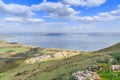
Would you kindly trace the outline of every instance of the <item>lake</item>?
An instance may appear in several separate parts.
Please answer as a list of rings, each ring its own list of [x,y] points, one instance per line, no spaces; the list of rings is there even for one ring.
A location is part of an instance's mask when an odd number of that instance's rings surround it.
[[[46,48],[57,48],[64,49],[79,50],[92,51],[101,49],[109,46],[114,44],[118,42],[120,42],[120,33],[12,33],[8,34],[3,34],[8,36],[9,37],[4,37],[0,38],[0,40],[4,40],[10,42],[16,42],[18,43],[27,45],[38,46]],[[2,33],[1,35],[3,35]]]

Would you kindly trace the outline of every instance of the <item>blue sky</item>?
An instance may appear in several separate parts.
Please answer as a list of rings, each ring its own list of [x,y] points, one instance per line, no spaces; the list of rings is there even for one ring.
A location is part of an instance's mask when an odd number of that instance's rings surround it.
[[[120,0],[0,0],[0,21],[1,19],[0,26],[0,32],[43,32],[71,32],[75,33],[90,32],[120,32]]]

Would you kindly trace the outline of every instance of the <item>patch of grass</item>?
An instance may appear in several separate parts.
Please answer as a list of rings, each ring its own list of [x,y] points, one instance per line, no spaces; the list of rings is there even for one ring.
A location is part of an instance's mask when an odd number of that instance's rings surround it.
[[[11,69],[13,69],[17,67],[18,65],[24,61],[24,59],[10,59],[9,61],[9,58],[6,62],[5,61],[3,66],[1,63],[0,72],[5,72]]]
[[[47,53],[43,50],[39,50],[38,53],[42,55],[45,55]]]
[[[99,72],[99,74],[102,79],[103,80],[120,80],[120,72],[114,72],[110,70],[105,70],[107,71],[103,71]]]
[[[22,48],[0,48],[0,53],[4,54],[5,53],[13,52],[20,53],[28,51],[28,49]]]

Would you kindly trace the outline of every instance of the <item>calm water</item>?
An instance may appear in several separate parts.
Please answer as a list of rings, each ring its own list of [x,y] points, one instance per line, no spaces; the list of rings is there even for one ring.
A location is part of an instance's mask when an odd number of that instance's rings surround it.
[[[16,33],[18,34],[8,34],[13,36],[12,37],[0,38],[1,40],[5,40],[11,42],[17,42],[23,44],[37,46],[48,48],[58,48],[65,49],[80,50],[90,50],[88,51],[94,50],[98,50],[106,47],[116,43],[119,42],[120,42],[120,34],[116,33],[118,34],[111,33],[107,34],[100,33],[102,34],[94,33],[87,33],[85,34],[81,33],[77,34],[73,34],[57,33],[49,33],[45,34],[41,33],[18,33],[20,34]]]

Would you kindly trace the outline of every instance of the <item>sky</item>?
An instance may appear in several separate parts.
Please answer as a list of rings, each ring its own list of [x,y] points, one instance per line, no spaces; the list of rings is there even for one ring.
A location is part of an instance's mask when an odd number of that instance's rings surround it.
[[[6,33],[13,32],[48,32],[75,33],[80,33],[99,32],[120,32],[120,0],[0,0],[0,32]]]

